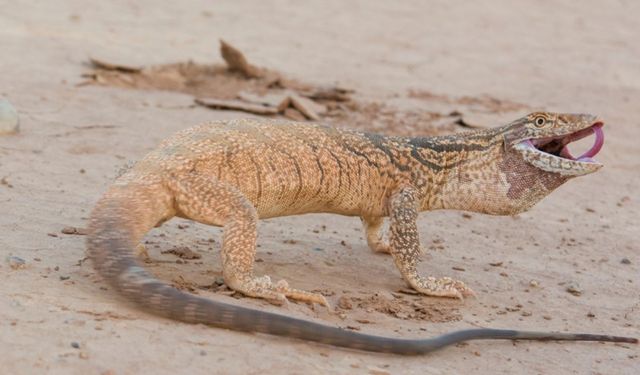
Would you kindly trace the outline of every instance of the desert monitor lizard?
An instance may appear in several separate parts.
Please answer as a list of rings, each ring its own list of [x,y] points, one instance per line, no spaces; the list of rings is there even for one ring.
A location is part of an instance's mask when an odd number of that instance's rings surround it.
[[[176,216],[223,228],[222,265],[224,281],[230,288],[249,296],[284,302],[289,299],[328,305],[324,296],[290,287],[286,281],[272,282],[268,276],[254,276],[253,269],[256,251],[256,227],[258,219],[319,212],[362,217],[369,246],[374,250],[389,253],[406,282],[423,295],[459,298],[473,293],[462,281],[420,275],[416,267],[420,252],[416,219],[420,210],[455,209],[495,215],[513,215],[526,210],[569,179],[597,171],[602,165],[592,159],[603,144],[602,122],[593,116],[582,114],[558,114],[541,112],[531,114],[502,127],[437,137],[394,137],[307,123],[250,119],[212,122],[184,130],[166,140],[116,181],[97,204],[91,216],[88,250],[98,272],[121,294],[148,312],[181,321],[296,338],[360,350],[406,354],[426,353],[458,342],[476,339],[589,340],[623,342],[638,342],[632,338],[603,335],[534,332],[480,328],[459,331],[428,339],[405,339],[374,336],[215,301],[184,293],[153,277],[136,258],[134,249],[147,231]],[[565,145],[594,133],[596,140],[592,148],[579,158],[572,156]],[[380,232],[384,216],[390,219],[389,242],[383,241]]]

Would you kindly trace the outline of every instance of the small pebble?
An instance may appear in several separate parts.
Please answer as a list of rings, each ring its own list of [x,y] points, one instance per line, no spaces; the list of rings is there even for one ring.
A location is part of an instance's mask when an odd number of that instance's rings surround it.
[[[531,280],[529,283],[530,286],[533,287],[537,287],[539,286],[539,282],[535,280]]]
[[[6,176],[0,179],[0,185],[3,185],[9,188],[13,188],[14,187],[8,180]]]
[[[338,301],[338,307],[342,308],[340,309],[351,310],[353,307],[353,305],[350,299],[345,296],[341,296]]]
[[[19,121],[18,114],[16,110],[11,104],[10,102],[5,99],[0,99],[0,135],[17,133],[19,130]]]
[[[629,202],[630,202],[631,198],[629,196],[625,196],[621,198],[617,204],[618,207],[622,207],[625,204]]]
[[[83,228],[71,227],[73,226],[67,226],[69,227],[64,227],[61,231],[61,233],[65,234],[74,235],[87,235],[88,233],[87,229]]]
[[[631,264],[631,261],[627,258],[622,258],[620,262],[623,264],[627,264],[625,265]]]
[[[575,296],[580,296],[583,292],[583,290],[577,283],[573,282],[569,282],[565,290],[571,294]]]
[[[76,348],[74,349],[78,349],[80,348],[80,344],[77,342],[71,342],[71,347]]]
[[[26,264],[25,260],[19,257],[15,256],[11,256],[7,257],[7,262],[12,269],[20,269],[25,268]]]

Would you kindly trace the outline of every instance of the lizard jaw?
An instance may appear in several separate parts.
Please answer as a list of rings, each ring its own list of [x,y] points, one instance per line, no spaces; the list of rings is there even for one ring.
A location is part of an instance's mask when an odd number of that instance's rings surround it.
[[[514,145],[514,148],[519,151],[526,161],[540,169],[549,172],[556,173],[566,176],[578,176],[592,173],[600,169],[603,165],[593,159],[603,146],[604,140],[604,134],[602,130],[603,122],[598,121],[586,128],[568,134],[552,137],[533,139],[526,139]],[[570,143],[586,137],[595,133],[595,141],[593,146],[587,151],[577,158],[572,155],[567,146]]]

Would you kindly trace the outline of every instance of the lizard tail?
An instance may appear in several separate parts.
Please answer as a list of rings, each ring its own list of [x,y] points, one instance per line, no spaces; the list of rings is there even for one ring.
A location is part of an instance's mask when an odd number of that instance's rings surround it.
[[[394,353],[407,355],[428,353],[447,346],[470,340],[486,339],[559,340],[584,341],[601,341],[637,343],[638,339],[604,335],[532,332],[481,328],[457,331],[426,339],[402,339],[369,335],[267,312],[259,311],[203,298],[180,291],[157,279],[144,269],[134,255],[134,248],[145,233],[158,223],[174,214],[169,214],[172,204],[170,195],[158,198],[157,190],[152,194],[143,187],[137,189],[120,189],[115,187],[106,194],[93,210],[88,239],[88,252],[97,270],[117,292],[146,311],[156,315],[189,323],[197,323],[245,332],[256,332],[317,342],[330,345],[366,351]]]

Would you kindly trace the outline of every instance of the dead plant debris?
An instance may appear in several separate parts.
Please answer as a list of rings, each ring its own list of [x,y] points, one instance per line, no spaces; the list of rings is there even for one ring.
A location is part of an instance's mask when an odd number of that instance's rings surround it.
[[[153,66],[136,66],[132,64],[110,62],[94,57],[89,59],[92,70],[83,76],[88,80],[82,83],[145,90],[159,90],[179,92],[193,96],[196,104],[212,109],[240,111],[261,116],[285,118],[298,121],[321,121],[333,125],[397,135],[437,135],[455,132],[462,127],[482,127],[497,125],[495,118],[492,114],[518,111],[528,108],[524,105],[487,96],[453,98],[420,90],[410,90],[408,96],[428,103],[427,108],[399,109],[386,102],[356,100],[354,90],[338,85],[312,85],[288,78],[279,72],[252,64],[241,50],[221,39],[219,52],[225,64],[201,64],[191,61]]]
[[[214,109],[231,110],[237,110],[260,115],[275,115],[279,113],[276,107],[272,107],[265,105],[255,104],[240,100],[229,100],[209,98],[196,98],[194,103]]]
[[[127,73],[138,73],[143,70],[141,67],[125,65],[121,64],[107,62],[96,58],[90,57],[89,60],[92,65],[100,69],[112,71],[117,71]]]
[[[220,53],[222,57],[231,71],[238,71],[247,78],[261,78],[264,74],[261,68],[256,67],[248,62],[243,53],[223,40],[220,40]]]

